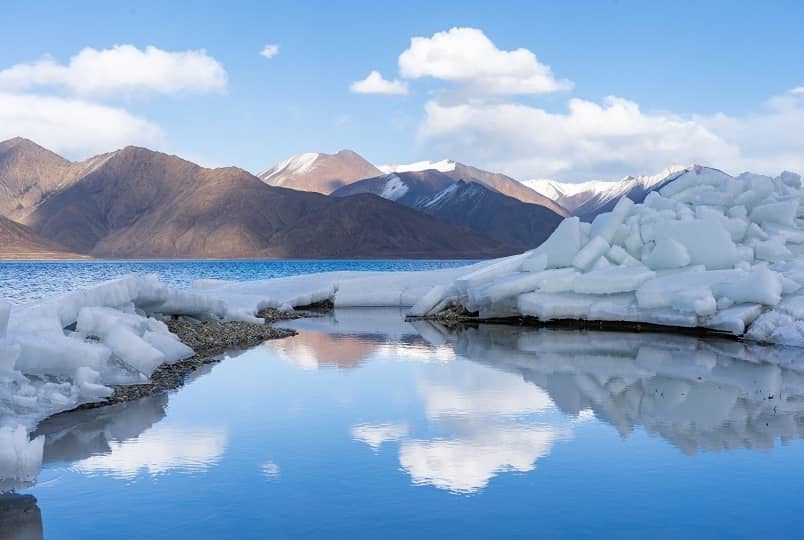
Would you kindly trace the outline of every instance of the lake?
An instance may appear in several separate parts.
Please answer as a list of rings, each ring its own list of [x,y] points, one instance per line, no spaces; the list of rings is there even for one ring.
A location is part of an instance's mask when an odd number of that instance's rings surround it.
[[[428,323],[407,323],[399,310],[361,309],[283,323],[300,334],[228,356],[176,392],[107,408],[60,415],[44,422],[37,432],[46,436],[45,463],[36,486],[21,491],[39,500],[23,514],[0,502],[0,523],[13,523],[7,534],[44,530],[46,538],[568,538],[790,538],[804,523],[797,494],[804,483],[804,366],[795,352],[685,336],[567,331],[487,325],[451,329]]]
[[[13,303],[24,303],[40,299],[48,295],[72,290],[133,273],[144,274],[157,274],[166,285],[177,287],[187,287],[196,279],[254,280],[330,271],[403,271],[426,270],[466,265],[477,261],[461,260],[340,260],[121,260],[69,261],[24,261],[0,260],[0,298]]]

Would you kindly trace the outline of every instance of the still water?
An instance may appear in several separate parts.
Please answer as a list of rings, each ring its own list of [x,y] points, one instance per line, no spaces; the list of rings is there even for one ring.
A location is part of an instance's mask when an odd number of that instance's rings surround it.
[[[328,316],[285,323],[300,334],[229,356],[175,393],[108,408],[61,415],[42,423],[38,433],[46,435],[45,464],[36,486],[24,491],[39,500],[18,530],[44,530],[46,538],[550,538],[793,538],[804,529],[804,466],[804,363],[795,352],[680,336],[566,331],[490,326],[452,330],[428,323],[407,323],[398,310],[339,310]]]

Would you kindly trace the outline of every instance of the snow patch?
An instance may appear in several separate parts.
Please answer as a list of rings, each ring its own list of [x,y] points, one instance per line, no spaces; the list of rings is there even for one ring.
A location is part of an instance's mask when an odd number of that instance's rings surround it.
[[[291,157],[258,174],[258,177],[267,183],[278,186],[283,185],[290,176],[302,174],[308,172],[314,168],[316,162],[321,154],[319,153],[302,153]]]
[[[376,166],[385,174],[395,173],[412,172],[418,172],[428,170],[436,170],[442,172],[450,172],[455,170],[456,166],[456,161],[446,160],[436,161],[422,161],[406,164],[389,164]]]

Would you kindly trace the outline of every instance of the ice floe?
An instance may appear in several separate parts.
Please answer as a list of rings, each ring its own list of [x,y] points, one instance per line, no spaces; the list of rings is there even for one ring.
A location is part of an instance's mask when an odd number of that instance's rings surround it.
[[[527,316],[541,320],[572,319],[618,322],[637,322],[679,327],[696,327],[726,332],[754,340],[790,345],[804,345],[804,296],[799,293],[804,280],[804,210],[800,176],[787,172],[776,178],[750,174],[733,177],[714,169],[694,167],[638,204],[623,197],[610,213],[601,214],[589,225],[574,217],[564,220],[549,239],[539,247],[523,254],[501,259],[447,283],[441,283],[422,296],[409,313],[415,316],[431,316],[454,304],[485,318]]]

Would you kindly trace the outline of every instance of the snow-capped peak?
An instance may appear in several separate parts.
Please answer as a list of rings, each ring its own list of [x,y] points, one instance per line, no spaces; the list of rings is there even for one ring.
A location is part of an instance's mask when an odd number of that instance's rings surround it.
[[[560,204],[571,211],[592,199],[596,199],[600,205],[617,198],[638,187],[646,191],[687,172],[702,168],[696,164],[687,166],[675,166],[669,167],[654,175],[635,176],[627,176],[619,180],[597,180],[574,183],[547,179],[537,179],[524,181],[523,184],[544,196]]]
[[[536,179],[524,181],[525,185],[547,197],[555,199],[562,197],[573,196],[583,192],[609,193],[622,191],[626,184],[630,187],[636,185],[648,189],[668,179],[677,173],[691,170],[696,166],[675,166],[669,167],[657,174],[641,176],[627,176],[617,180],[594,180],[575,183],[565,182],[549,179]]]
[[[400,164],[378,165],[377,168],[381,170],[384,174],[410,172],[418,172],[428,170],[436,170],[442,172],[450,172],[455,170],[456,166],[456,161],[446,160],[432,161],[425,160],[407,164]]]
[[[280,175],[288,176],[295,174],[300,174],[309,171],[314,167],[316,160],[320,157],[321,153],[302,153],[289,158],[260,173],[258,176],[266,182],[273,177]],[[281,185],[281,179],[276,185]]]

